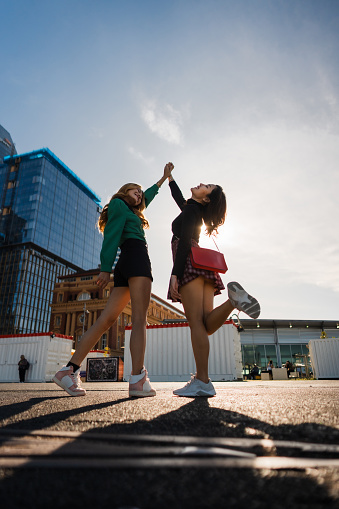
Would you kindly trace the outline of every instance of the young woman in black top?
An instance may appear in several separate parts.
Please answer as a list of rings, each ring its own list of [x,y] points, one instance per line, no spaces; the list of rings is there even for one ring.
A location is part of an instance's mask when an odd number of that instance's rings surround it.
[[[172,241],[173,266],[168,295],[175,302],[182,302],[191,332],[191,338],[197,371],[184,388],[173,391],[175,395],[188,397],[203,396],[215,396],[215,390],[208,375],[209,341],[208,337],[221,327],[235,308],[244,312],[254,319],[260,315],[260,306],[257,300],[246,292],[239,283],[233,282],[228,284],[228,300],[214,309],[213,304],[214,295],[220,294],[224,287],[219,274],[202,269],[193,268],[190,257],[191,245],[198,246],[201,227],[205,224],[208,235],[217,232],[218,228],[224,223],[226,214],[226,200],[224,192],[220,186],[212,184],[201,184],[191,189],[191,198],[186,201],[172,176],[168,178],[172,195],[182,212],[172,223],[173,236]]]

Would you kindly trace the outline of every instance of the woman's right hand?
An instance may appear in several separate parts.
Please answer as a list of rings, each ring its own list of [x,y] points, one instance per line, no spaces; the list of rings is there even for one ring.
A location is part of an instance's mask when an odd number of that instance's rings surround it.
[[[172,162],[170,162],[166,164],[164,170],[164,177],[167,178],[171,176],[171,172],[173,171],[174,167],[174,166]]]
[[[96,282],[97,286],[102,289],[106,287],[106,286],[110,280],[110,273],[108,272],[100,272],[100,273]]]
[[[172,275],[171,278],[170,291],[171,297],[175,300],[181,300],[181,298],[180,294],[178,290],[178,284],[177,277],[176,275]]]

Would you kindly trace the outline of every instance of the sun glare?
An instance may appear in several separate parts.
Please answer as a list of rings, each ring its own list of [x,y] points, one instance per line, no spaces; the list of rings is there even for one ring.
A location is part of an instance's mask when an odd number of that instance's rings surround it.
[[[222,247],[232,245],[236,242],[236,230],[234,225],[230,220],[226,220],[225,224],[218,229],[218,234],[214,238],[219,249]],[[201,247],[213,249],[214,244],[213,240],[204,234],[204,227],[203,227],[199,242],[199,244]]]

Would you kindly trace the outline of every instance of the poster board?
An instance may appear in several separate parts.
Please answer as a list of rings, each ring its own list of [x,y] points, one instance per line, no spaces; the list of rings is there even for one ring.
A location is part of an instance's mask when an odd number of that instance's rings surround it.
[[[87,371],[86,382],[111,382],[118,381],[118,367],[119,357],[103,357],[101,358],[87,358]]]

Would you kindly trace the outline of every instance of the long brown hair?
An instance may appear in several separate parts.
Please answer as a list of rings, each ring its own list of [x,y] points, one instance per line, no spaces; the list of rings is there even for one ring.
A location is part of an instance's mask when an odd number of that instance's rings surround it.
[[[103,233],[108,220],[108,208],[110,203],[113,199],[120,198],[124,200],[132,209],[135,214],[140,218],[141,222],[141,228],[145,229],[149,228],[149,224],[147,220],[143,215],[143,211],[146,207],[144,195],[142,191],[142,197],[140,205],[135,206],[130,203],[130,198],[127,193],[131,190],[136,188],[142,190],[141,186],[137,184],[133,183],[127,183],[120,188],[117,193],[113,195],[109,203],[104,206],[101,213],[97,223],[99,231]]]
[[[221,186],[217,185],[208,196],[210,201],[204,206],[203,213],[203,218],[206,228],[206,234],[211,235],[214,231],[216,234],[219,227],[224,224],[226,215],[227,208],[226,197]]]

